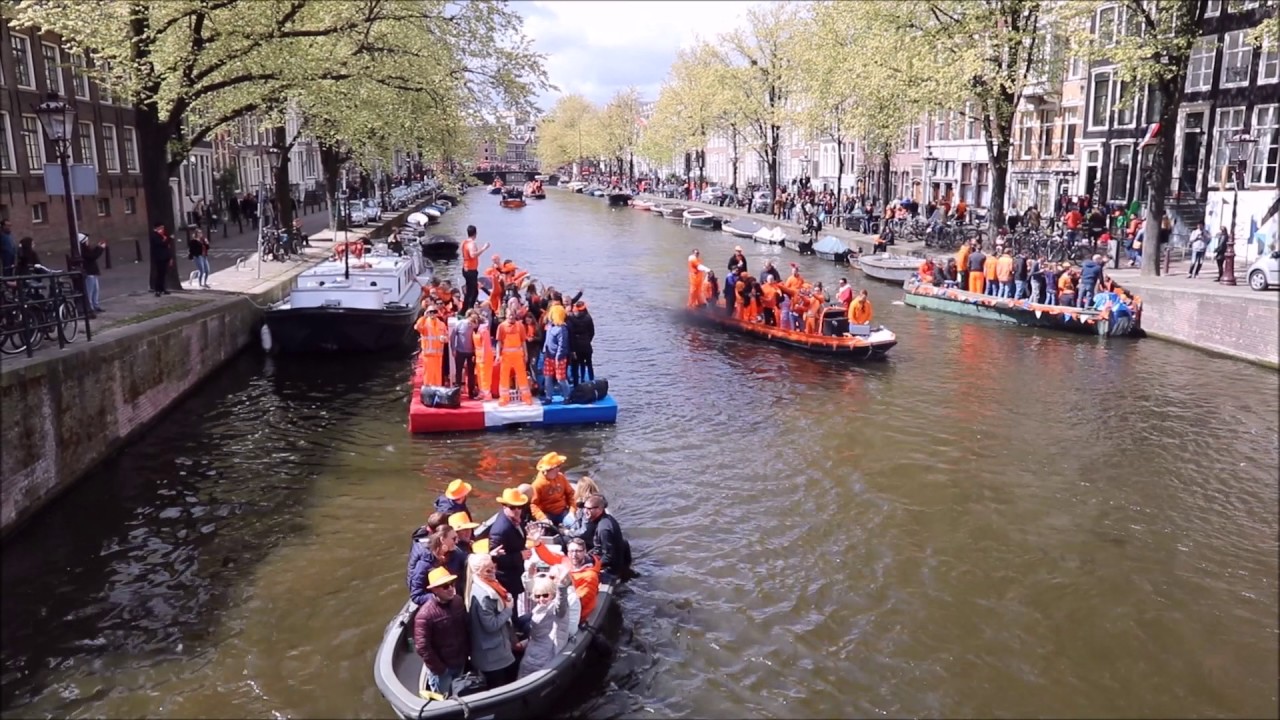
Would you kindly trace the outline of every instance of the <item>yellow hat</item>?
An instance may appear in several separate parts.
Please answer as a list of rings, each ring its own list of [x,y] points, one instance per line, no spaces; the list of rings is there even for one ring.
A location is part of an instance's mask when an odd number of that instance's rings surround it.
[[[562,465],[567,461],[567,457],[553,451],[543,456],[537,464],[536,469],[541,472]]]
[[[449,516],[448,521],[449,526],[456,530],[476,529],[480,525],[472,521],[468,513],[464,511],[455,513]]]
[[[428,581],[427,588],[429,589],[446,585],[455,581],[458,578],[445,567],[438,567],[430,570],[428,574]]]
[[[446,489],[445,496],[453,500],[461,500],[467,496],[472,490],[472,486],[468,483],[460,479],[452,480]]]
[[[523,493],[515,488],[508,488],[503,490],[502,494],[497,500],[498,503],[505,505],[517,507],[525,505],[529,503],[529,498]]]
[[[474,541],[472,548],[473,554],[487,554],[490,549],[490,543],[488,538],[484,538]]]

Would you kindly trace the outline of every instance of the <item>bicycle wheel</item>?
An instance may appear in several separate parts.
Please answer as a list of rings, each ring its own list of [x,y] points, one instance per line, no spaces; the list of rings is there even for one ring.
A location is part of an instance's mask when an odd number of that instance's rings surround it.
[[[29,347],[33,351],[39,348],[45,338],[45,331],[39,329],[39,325],[45,321],[44,311],[32,305],[22,309],[23,321],[19,334],[23,342],[24,347]],[[31,329],[27,328],[26,322],[30,323]]]
[[[0,349],[0,353],[11,355],[25,352],[26,346],[21,309],[12,307],[0,311]]]
[[[58,329],[67,343],[72,342],[77,337],[82,316],[76,304],[70,299],[63,299],[58,308]]]

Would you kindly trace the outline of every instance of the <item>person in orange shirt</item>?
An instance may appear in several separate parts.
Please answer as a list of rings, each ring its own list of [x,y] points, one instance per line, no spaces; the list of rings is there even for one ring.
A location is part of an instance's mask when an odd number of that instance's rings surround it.
[[[489,249],[490,245],[486,243],[481,246],[477,246],[477,228],[471,224],[467,228],[467,236],[461,247],[464,284],[463,304],[461,309],[463,313],[471,309],[477,301],[479,288],[478,283],[478,274],[479,259],[482,253]]]
[[[932,285],[934,280],[935,272],[935,266],[932,258],[926,258],[922,264],[918,268],[917,273],[920,284]]]
[[[535,554],[545,563],[552,566],[562,563],[568,564],[570,576],[580,600],[582,621],[586,622],[595,606],[599,590],[601,563],[599,558],[589,554],[585,538],[574,537],[568,540],[566,555],[562,556],[547,548],[541,541],[534,548]],[[570,628],[571,634],[578,628]]]
[[[968,260],[974,249],[972,243],[963,243],[955,255],[957,270],[957,287],[964,289],[968,287],[966,273],[969,266]]]
[[[778,326],[778,312],[782,294],[780,287],[776,282],[768,281],[761,286],[760,311],[765,325]]]
[[[555,452],[549,452],[541,458],[537,465],[537,474],[532,484],[533,490],[531,504],[531,510],[534,518],[539,521],[549,521],[557,527],[563,524],[575,501],[575,491],[562,470],[567,457]]]
[[[1012,248],[1006,248],[996,261],[996,279],[998,286],[997,297],[1012,299],[1014,294],[1014,261]]]
[[[785,287],[793,292],[800,290],[806,283],[800,272],[796,263],[790,263],[791,271],[790,275],[783,283]]]
[[[447,348],[448,325],[439,317],[438,309],[434,306],[430,306],[419,323],[421,358],[424,385],[441,387],[445,386],[443,358]]]
[[[498,396],[500,407],[510,404],[511,385],[515,383],[522,404],[532,405],[533,401],[526,366],[525,350],[526,334],[525,326],[520,317],[521,311],[518,302],[509,306],[507,318],[499,326],[497,332],[497,343],[500,355],[499,391]]]
[[[821,317],[824,305],[824,297],[820,289],[815,289],[810,296],[802,314],[804,321],[804,332],[807,334],[812,334],[816,335],[820,334],[820,327]]]
[[[868,291],[864,289],[858,295],[850,305],[848,312],[848,318],[851,325],[869,325],[873,317],[873,309],[868,295]]]
[[[705,274],[709,272],[709,268],[701,263],[699,250],[694,249],[688,259],[689,277],[689,293],[687,306],[691,308],[698,308],[703,307],[703,287],[705,280]]]
[[[998,290],[997,271],[997,267],[998,255],[1000,255],[1000,248],[996,252],[990,255],[986,256],[983,266],[984,286],[984,292],[988,295],[996,295]]]
[[[477,384],[481,401],[487,397],[493,397],[494,363],[494,347],[487,315],[473,309],[469,314],[473,319],[474,325],[473,342],[475,349]]]

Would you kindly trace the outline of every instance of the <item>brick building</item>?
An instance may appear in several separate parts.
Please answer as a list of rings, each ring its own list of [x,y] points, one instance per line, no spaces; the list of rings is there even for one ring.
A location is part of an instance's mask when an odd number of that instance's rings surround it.
[[[0,22],[0,217],[11,219],[15,240],[31,235],[44,262],[59,267],[68,245],[65,199],[44,194],[43,171],[45,163],[57,163],[52,144],[46,140],[34,108],[52,91],[76,107],[76,124],[71,143],[71,162],[92,165],[97,169],[98,194],[75,199],[79,230],[93,237],[116,241],[147,240],[147,216],[140,172],[138,141],[131,105],[86,76],[87,57],[65,51],[56,35],[18,28]]]

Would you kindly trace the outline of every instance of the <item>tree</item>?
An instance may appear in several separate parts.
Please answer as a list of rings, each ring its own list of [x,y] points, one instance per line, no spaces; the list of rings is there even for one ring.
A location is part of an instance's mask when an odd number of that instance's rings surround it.
[[[599,126],[597,118],[600,111],[588,100],[580,94],[563,95],[537,125],[538,142],[536,151],[539,160],[544,168],[557,168],[570,164],[574,166],[573,175],[576,179],[580,173],[580,163],[584,157],[597,154],[601,144],[597,133]]]
[[[796,6],[786,1],[750,8],[747,13],[748,26],[722,36],[718,47],[714,48],[720,70],[718,81],[734,84],[741,89],[741,117],[753,141],[753,147],[768,167],[771,190],[778,188],[779,178],[778,166],[782,133],[788,111],[788,101],[794,89],[794,74],[789,66],[794,60],[788,52],[792,45],[792,36],[797,27]]]
[[[1160,275],[1160,252],[1156,240],[1172,184],[1178,110],[1182,102],[1191,52],[1201,33],[1207,2],[1203,0],[1153,3],[1140,0],[1124,0],[1118,5],[1115,27],[1078,35],[1076,50],[1084,56],[1095,59],[1108,59],[1116,65],[1116,80],[1130,88],[1148,87],[1150,100],[1157,106],[1160,129],[1155,139],[1154,153],[1142,180],[1148,191],[1144,223],[1149,250],[1142,253],[1142,276]],[[1085,19],[1092,19],[1102,2],[1078,3],[1077,9]],[[1130,92],[1120,103],[1134,102]]]
[[[600,134],[602,155],[614,163],[614,170],[618,175],[629,174],[623,162],[624,157],[630,158],[634,152],[639,135],[640,102],[638,90],[632,87],[625,90],[618,90],[597,117],[600,128]]]

